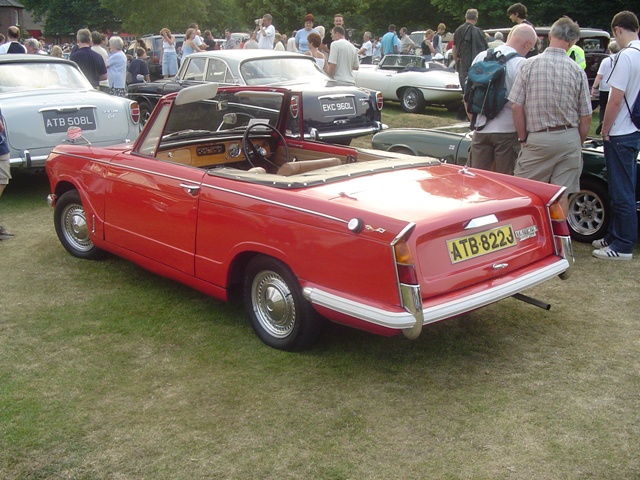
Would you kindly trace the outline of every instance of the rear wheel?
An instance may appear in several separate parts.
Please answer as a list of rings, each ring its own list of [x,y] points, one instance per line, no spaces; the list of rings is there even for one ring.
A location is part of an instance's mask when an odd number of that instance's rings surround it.
[[[402,93],[401,98],[401,106],[403,110],[409,113],[418,113],[423,111],[426,105],[424,98],[421,91],[414,87],[410,87],[405,89]]]
[[[322,319],[303,296],[301,288],[296,278],[289,268],[281,262],[270,257],[260,256],[253,259],[248,265],[244,275],[243,295],[245,307],[252,327],[259,338],[266,344],[274,348],[288,351],[301,350],[311,345],[317,337],[322,327]]]
[[[573,238],[578,241],[588,243],[601,238],[607,233],[610,217],[610,207],[608,191],[606,185],[593,179],[586,178],[581,181],[581,190],[573,195],[569,198],[569,210],[567,219],[571,232]]]
[[[84,208],[82,204],[80,196],[77,190],[71,190],[62,195],[56,203],[54,214],[54,222],[57,235],[61,243],[68,252],[74,256],[85,259],[97,259],[104,256],[104,252],[93,244],[90,238],[90,229],[88,225]]]

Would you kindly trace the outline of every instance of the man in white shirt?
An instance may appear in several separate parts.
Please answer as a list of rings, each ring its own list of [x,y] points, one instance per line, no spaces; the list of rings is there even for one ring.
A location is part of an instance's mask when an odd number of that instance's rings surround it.
[[[630,115],[640,91],[640,42],[638,34],[639,22],[635,14],[629,11],[622,11],[613,17],[611,28],[616,42],[622,49],[618,54],[610,75],[606,80],[611,88],[602,126],[602,133],[611,207],[611,216],[607,236],[591,243],[596,249],[591,253],[595,258],[614,260],[632,260],[633,251],[638,239],[638,229],[636,205],[637,158],[639,153],[640,131],[633,122]]]
[[[332,29],[332,39],[328,62],[328,69],[329,76],[333,78],[339,85],[355,85],[355,79],[353,74],[353,70],[359,70],[359,65],[356,47],[345,39],[345,31],[343,27],[337,26]]]
[[[20,35],[20,31],[18,27],[14,26],[10,26],[7,31],[7,42],[1,45],[0,46],[0,54],[16,54],[27,53],[26,49],[23,45],[19,43]]]
[[[482,126],[482,131],[474,131],[469,160],[471,167],[513,175],[520,146],[512,114],[511,102],[508,102],[494,119],[489,120],[483,115],[479,115],[476,121],[478,126]],[[517,53],[521,56],[515,56],[506,62],[506,87],[508,95],[515,80],[517,73],[525,59],[527,53],[537,41],[536,31],[529,25],[523,24],[515,27],[506,44],[498,46],[495,50],[503,55]],[[477,55],[473,61],[472,65],[484,60],[487,55],[487,50]]]
[[[373,46],[371,40],[371,33],[367,31],[363,35],[363,43],[361,48],[358,53],[361,57],[361,64],[372,64],[373,52]]]
[[[272,24],[272,16],[269,14],[265,14],[259,21],[256,27],[256,37],[259,49],[273,50],[274,45],[275,33],[275,28]]]

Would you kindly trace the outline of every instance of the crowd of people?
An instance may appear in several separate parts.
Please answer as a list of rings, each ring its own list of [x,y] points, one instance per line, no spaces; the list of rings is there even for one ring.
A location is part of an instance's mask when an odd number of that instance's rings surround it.
[[[528,19],[527,6],[517,2],[506,11],[514,25],[506,39],[498,31],[491,42],[477,24],[479,12],[470,8],[465,15],[465,22],[456,29],[450,44],[460,83],[464,88],[472,66],[485,60],[488,54],[510,56],[506,66],[506,91],[508,102],[498,114],[490,118],[480,114],[474,121],[475,128],[469,158],[469,166],[566,186],[561,206],[568,211],[568,196],[579,191],[582,166],[581,147],[589,132],[592,114],[591,94],[598,94],[600,110],[597,134],[602,134],[612,211],[608,234],[603,239],[594,241],[593,257],[604,259],[627,260],[632,258],[638,235],[636,204],[635,198],[640,132],[631,119],[631,108],[640,90],[640,47],[638,19],[633,12],[621,11],[612,20],[611,27],[614,39],[609,46],[611,56],[602,62],[591,92],[588,84],[584,51],[577,45],[580,35],[579,25],[568,17],[559,18],[551,27],[548,47],[541,53],[535,28]],[[162,74],[166,78],[177,74],[179,52],[183,57],[202,50],[248,48],[294,51],[311,56],[326,73],[340,85],[355,85],[354,70],[388,54],[408,54],[417,48],[404,26],[397,35],[395,24],[389,25],[387,33],[380,38],[365,31],[360,48],[352,44],[342,14],[335,14],[332,29],[314,25],[315,19],[311,13],[304,16],[301,28],[288,37],[275,29],[272,16],[268,13],[255,21],[255,29],[245,38],[239,38],[226,29],[224,41],[219,45],[208,30],[202,37],[197,24],[188,25],[180,53],[170,29],[162,28]],[[135,50],[134,58],[128,60],[123,51],[124,43],[118,35],[107,38],[98,32],[81,29],[77,32],[77,42],[69,51],[71,60],[75,61],[95,88],[105,81],[112,95],[125,96],[127,83],[150,81],[144,43]],[[54,47],[48,53],[40,40],[27,39],[21,44],[19,28],[12,26],[7,29],[7,39],[0,38],[0,54],[23,53],[62,55],[62,48]],[[444,53],[445,24],[439,24],[436,31],[427,30],[420,46],[425,60]],[[10,177],[3,123],[0,114],[0,196]],[[0,240],[12,235],[0,226]]]
[[[478,11],[470,8],[466,13],[465,22],[454,33],[453,53],[461,85],[466,85],[470,68],[487,58],[488,52],[504,55],[517,54],[506,63],[506,89],[508,101],[498,115],[491,119],[481,116],[476,119],[479,126],[473,136],[469,159],[469,166],[559,185],[567,187],[560,205],[568,212],[568,196],[579,191],[582,168],[581,149],[590,129],[592,114],[591,94],[599,93],[600,123],[596,131],[602,135],[611,205],[611,217],[608,232],[604,238],[593,242],[593,256],[600,259],[631,260],[638,237],[636,198],[637,158],[639,153],[640,131],[631,120],[631,108],[640,92],[640,42],[638,38],[639,23],[636,15],[629,11],[620,12],[612,19],[611,28],[614,38],[609,47],[611,56],[603,60],[591,92],[585,70],[586,64],[584,52],[577,44],[580,37],[580,26],[568,17],[559,18],[551,27],[548,47],[540,54],[535,29],[527,19],[527,7],[518,2],[506,12],[515,24],[505,41],[497,36],[489,45],[483,31],[477,27]]]

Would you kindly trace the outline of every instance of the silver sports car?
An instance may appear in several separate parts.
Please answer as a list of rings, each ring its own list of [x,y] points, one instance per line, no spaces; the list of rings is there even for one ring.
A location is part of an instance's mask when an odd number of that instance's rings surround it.
[[[127,99],[113,96],[95,90],[75,63],[68,60],[42,55],[12,55],[0,55],[0,103],[5,121],[10,149],[11,167],[43,167],[46,159],[52,148],[66,140],[68,127],[81,126],[84,137],[94,146],[107,146],[135,140],[140,132],[139,119],[140,114],[138,104]]]
[[[456,110],[460,107],[462,100],[462,91],[457,74],[452,70],[435,61],[425,61],[422,57],[411,55],[386,55],[378,65],[361,65],[356,74],[356,86],[380,91],[385,101],[390,100],[400,102],[402,109],[409,113],[420,113],[427,105],[436,106],[443,106],[451,110]]]

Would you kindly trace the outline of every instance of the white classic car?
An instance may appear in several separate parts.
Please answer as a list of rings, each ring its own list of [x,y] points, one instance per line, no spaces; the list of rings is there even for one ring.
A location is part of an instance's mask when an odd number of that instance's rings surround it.
[[[82,128],[84,137],[95,146],[107,146],[135,140],[140,130],[139,122],[140,112],[137,102],[96,91],[74,62],[50,56],[13,54],[0,56],[0,104],[6,127],[10,150],[10,167],[44,168],[45,161],[53,147],[67,140],[67,128],[77,126]]]
[[[402,109],[410,113],[417,113],[422,111],[426,105],[443,106],[450,110],[458,110],[462,100],[462,91],[457,74],[436,61],[425,61],[422,57],[411,55],[386,55],[378,65],[361,65],[358,71],[354,72],[356,79],[356,86],[381,91],[384,100],[393,100],[400,101]]]

